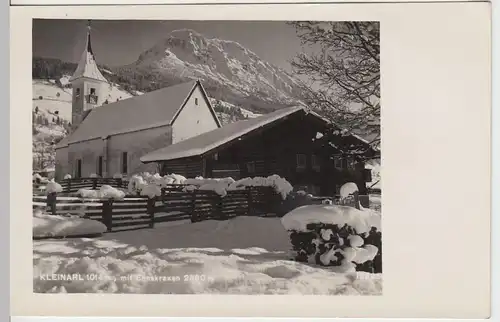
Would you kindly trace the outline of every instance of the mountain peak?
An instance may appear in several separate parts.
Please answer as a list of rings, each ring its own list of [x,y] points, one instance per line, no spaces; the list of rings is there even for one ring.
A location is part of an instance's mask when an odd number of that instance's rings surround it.
[[[165,83],[170,85],[193,79],[200,79],[211,96],[259,113],[275,110],[284,107],[297,104],[300,91],[299,81],[283,70],[265,61],[252,51],[236,41],[215,38],[209,39],[193,29],[178,29],[169,33],[167,38],[141,54],[135,63],[126,67],[126,73],[139,77],[146,86],[149,80],[153,80],[156,84]]]

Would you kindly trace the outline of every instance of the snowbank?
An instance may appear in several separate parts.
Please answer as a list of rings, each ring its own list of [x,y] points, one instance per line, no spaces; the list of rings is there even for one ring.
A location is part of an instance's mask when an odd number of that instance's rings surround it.
[[[369,274],[340,274],[328,267],[315,266],[291,260],[288,253],[288,236],[278,218],[239,217],[226,221],[208,220],[194,224],[188,223],[183,224],[173,223],[158,224],[152,229],[106,234],[97,239],[81,238],[58,240],[34,241],[33,267],[34,292],[53,293],[86,293],[99,292],[103,293],[176,294],[297,294],[324,295],[379,295],[383,292],[381,275]],[[40,277],[52,274],[78,274],[83,280],[44,279]],[[88,280],[85,276],[100,276],[100,280]],[[174,280],[167,277],[179,277]]]
[[[82,198],[97,199],[113,199],[117,200],[122,199],[125,197],[125,193],[122,191],[118,189],[108,185],[102,185],[99,190],[86,189],[82,189],[78,190],[77,194]]]
[[[65,237],[100,234],[107,231],[107,229],[105,225],[98,221],[86,219],[76,216],[63,216],[49,215],[38,210],[33,212],[33,237],[37,238],[46,237]]]

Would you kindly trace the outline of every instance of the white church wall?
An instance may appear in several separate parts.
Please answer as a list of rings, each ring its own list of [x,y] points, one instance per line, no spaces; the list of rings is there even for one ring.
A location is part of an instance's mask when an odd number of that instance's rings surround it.
[[[128,158],[128,171],[127,175],[146,171],[151,172],[155,172],[157,167],[156,163],[143,164],[140,159],[144,154],[169,145],[172,143],[172,129],[169,125],[165,126],[111,136],[108,141],[108,154],[109,160],[108,164],[110,177],[117,173],[122,173],[122,158],[123,152],[127,152]]]
[[[71,174],[71,170],[69,167],[68,156],[68,152],[69,148],[68,147],[64,147],[56,150],[55,163],[55,180],[58,181],[62,180],[66,174]]]
[[[103,150],[104,145],[103,140],[99,138],[87,141],[70,144],[68,148],[68,161],[69,169],[68,173],[72,175],[72,177],[76,177],[77,161],[78,159],[82,160],[81,173],[81,177],[88,177],[92,174],[97,172],[97,162],[99,155],[104,157]]]
[[[202,91],[199,86],[197,86],[172,126],[173,130],[172,142],[176,143],[181,141],[218,128],[217,124],[212,114],[208,105],[203,97]]]

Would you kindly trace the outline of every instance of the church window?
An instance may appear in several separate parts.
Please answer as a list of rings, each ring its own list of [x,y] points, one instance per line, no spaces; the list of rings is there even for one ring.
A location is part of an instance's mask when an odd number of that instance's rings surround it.
[[[80,88],[76,88],[76,91],[75,96],[78,97],[80,96]]]
[[[96,90],[94,89],[96,88],[90,88],[90,95],[95,95]]]
[[[195,98],[195,105],[198,105],[198,98]]]

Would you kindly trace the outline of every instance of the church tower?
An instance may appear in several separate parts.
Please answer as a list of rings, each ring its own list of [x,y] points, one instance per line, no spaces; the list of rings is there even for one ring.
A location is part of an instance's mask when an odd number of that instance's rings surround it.
[[[98,69],[92,49],[91,42],[91,34],[90,19],[87,28],[86,45],[76,70],[70,80],[72,87],[72,122],[71,120],[73,131],[77,127],[89,112],[94,108],[103,104],[107,97],[109,86],[108,82]]]

